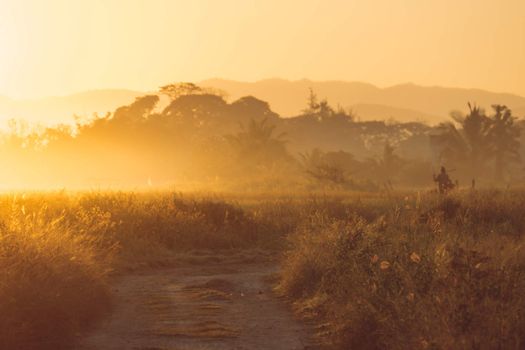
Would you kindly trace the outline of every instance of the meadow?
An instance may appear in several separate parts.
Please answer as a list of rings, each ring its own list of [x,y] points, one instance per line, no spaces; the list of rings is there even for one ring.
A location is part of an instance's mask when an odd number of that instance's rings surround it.
[[[297,314],[315,324],[319,341],[331,348],[386,349],[522,349],[525,345],[525,254],[523,250],[525,221],[525,190],[465,190],[443,196],[430,192],[256,194],[252,195],[156,192],[89,192],[7,193],[0,197],[0,346],[7,349],[33,349],[44,344],[50,349],[67,348],[79,333],[110,312],[112,303],[110,286],[113,279],[132,270],[163,265],[174,256],[202,251],[222,253],[260,251],[269,252],[282,264],[275,290],[287,298]]]

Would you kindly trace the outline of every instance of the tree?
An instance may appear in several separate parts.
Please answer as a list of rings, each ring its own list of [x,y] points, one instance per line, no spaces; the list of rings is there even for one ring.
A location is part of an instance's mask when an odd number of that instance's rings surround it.
[[[223,113],[227,105],[227,104],[222,97],[212,94],[191,94],[189,95],[182,95],[173,101],[163,110],[162,114],[167,117],[179,117],[184,120],[191,121],[197,125],[205,123],[217,115]]]
[[[193,95],[206,95],[204,94],[212,95],[216,95],[224,98],[225,93],[217,89],[209,88],[204,88],[190,82],[182,82],[170,84],[160,87],[159,92],[169,97],[173,101],[177,99],[182,96]]]
[[[338,162],[328,159],[327,155],[317,148],[316,148],[311,151],[299,154],[303,168],[305,169],[306,174],[320,182],[324,182],[336,185],[342,185],[348,183],[348,178],[344,167]]]
[[[204,89],[191,82],[180,82],[182,83],[177,83],[165,85],[160,88],[160,93],[166,95],[172,99],[170,100],[175,100],[181,96],[190,95],[196,95],[204,93]]]
[[[480,108],[469,103],[469,114],[465,116],[453,112],[452,117],[459,126],[453,123],[443,123],[438,126],[438,134],[431,137],[431,141],[439,148],[441,163],[454,166],[463,171],[464,175],[469,179],[473,179],[485,170],[487,164],[492,157],[492,150],[490,141],[488,136],[489,132],[490,120]]]
[[[155,95],[147,95],[140,97],[136,98],[134,102],[130,105],[118,108],[114,113],[113,118],[116,121],[121,122],[119,121],[135,122],[140,121],[150,115],[155,108],[159,100],[159,97]]]
[[[384,146],[382,157],[378,163],[378,169],[384,181],[391,187],[392,185],[391,180],[398,175],[403,163],[403,161],[399,156],[395,154],[395,148],[387,141]]]
[[[494,160],[494,170],[495,179],[499,181],[503,178],[503,175],[508,167],[508,164],[514,162],[516,163],[520,161],[519,148],[520,144],[519,140],[520,134],[520,129],[514,122],[516,118],[512,116],[512,113],[510,109],[503,105],[493,105],[494,115],[490,117],[489,127],[487,136],[493,148]]]
[[[233,102],[231,104],[229,107],[229,113],[232,118],[239,120],[243,120],[248,117],[257,120],[265,119],[274,120],[278,120],[279,115],[272,111],[268,102],[258,99],[252,96],[244,96]]]
[[[288,158],[288,154],[286,150],[286,143],[284,132],[275,136],[275,125],[269,125],[267,119],[259,121],[251,119],[247,126],[241,125],[241,131],[235,135],[228,135],[227,138],[230,143],[238,154],[240,159],[245,162],[252,165],[257,164],[267,164]]]
[[[311,87],[309,93],[307,104],[307,108],[303,110],[303,115],[312,115],[316,116],[319,121],[322,121],[330,117],[335,115],[336,113],[332,107],[331,107],[326,99],[324,99],[319,102],[317,96]]]
[[[319,107],[318,98],[316,94],[311,87],[310,89],[309,87],[309,95],[307,101],[307,108],[301,112],[305,115],[315,114],[318,110]]]

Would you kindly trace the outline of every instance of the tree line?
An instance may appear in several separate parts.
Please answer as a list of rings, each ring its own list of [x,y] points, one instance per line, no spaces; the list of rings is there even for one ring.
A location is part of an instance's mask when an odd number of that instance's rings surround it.
[[[2,183],[15,185],[30,184],[35,187],[57,184],[74,187],[119,185],[128,186],[183,184],[210,186],[231,189],[236,187],[262,189],[294,186],[298,188],[328,187],[367,190],[391,189],[397,187],[432,186],[432,173],[441,165],[446,166],[461,183],[469,183],[474,178],[480,185],[519,184],[523,181],[521,129],[524,124],[506,106],[494,105],[489,113],[470,103],[468,114],[452,113],[452,121],[433,127],[420,123],[401,123],[381,121],[360,122],[352,111],[332,106],[310,90],[305,108],[299,116],[284,119],[272,111],[268,103],[250,95],[228,103],[223,92],[202,88],[189,82],[162,86],[158,93],[139,97],[132,103],[104,116],[95,116],[86,122],[31,130],[16,122],[11,124],[11,131],[2,135],[0,163],[5,171],[0,176]]]

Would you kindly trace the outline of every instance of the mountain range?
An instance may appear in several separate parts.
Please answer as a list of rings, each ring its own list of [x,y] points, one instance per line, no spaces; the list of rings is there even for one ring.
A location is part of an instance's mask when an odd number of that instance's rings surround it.
[[[375,120],[394,119],[400,121],[421,121],[433,124],[448,120],[451,111],[468,111],[467,103],[470,102],[486,109],[495,104],[504,104],[513,110],[516,116],[525,117],[525,97],[506,93],[498,93],[477,89],[470,89],[439,87],[428,87],[411,84],[405,84],[384,88],[380,88],[367,83],[338,81],[331,81],[319,82],[308,80],[289,81],[280,79],[271,79],[250,83],[219,79],[203,81],[201,85],[217,88],[225,91],[233,99],[246,95],[251,95],[269,102],[273,110],[284,116],[296,115],[305,108],[310,88],[314,91],[319,99],[327,99],[331,105],[351,109],[361,120]]]
[[[339,106],[350,110],[361,120],[380,120],[417,121],[433,124],[448,120],[452,110],[466,111],[468,101],[487,109],[493,104],[504,104],[513,110],[515,116],[525,117],[525,97],[507,93],[498,93],[477,89],[417,86],[413,84],[405,84],[384,88],[361,82],[296,80],[270,79],[253,82],[243,82],[221,79],[211,79],[198,83],[204,87],[212,87],[223,91],[230,101],[246,95],[251,95],[268,102],[273,110],[284,117],[296,116],[305,108],[310,88],[321,99],[327,99],[332,106]],[[74,115],[88,117],[95,113],[103,114],[130,103],[137,97],[147,93],[122,89],[105,89],[88,91],[61,97],[51,97],[29,100],[17,100],[0,96],[0,120],[21,118],[31,123],[55,124],[72,122]]]

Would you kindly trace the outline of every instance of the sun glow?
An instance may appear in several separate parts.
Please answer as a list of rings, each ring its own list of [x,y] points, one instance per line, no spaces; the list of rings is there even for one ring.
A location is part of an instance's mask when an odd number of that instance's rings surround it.
[[[192,2],[173,0],[117,0],[97,1],[31,0],[0,1],[0,36],[2,56],[0,63],[0,94],[19,97],[59,95],[97,88],[127,88],[147,91],[172,81],[197,81],[217,77],[248,81],[276,77],[289,79],[340,80],[364,81],[383,86],[411,81],[418,84],[472,87],[525,94],[525,23],[522,19],[525,3],[520,0],[491,1],[415,0],[342,1],[300,0],[277,1],[197,0]],[[510,53],[503,60],[499,54],[503,52]]]
[[[16,58],[19,47],[17,44],[17,38],[12,27],[9,24],[9,20],[5,13],[0,13],[0,79],[2,82],[0,86],[7,86],[12,85],[16,70],[20,67],[16,64]]]

